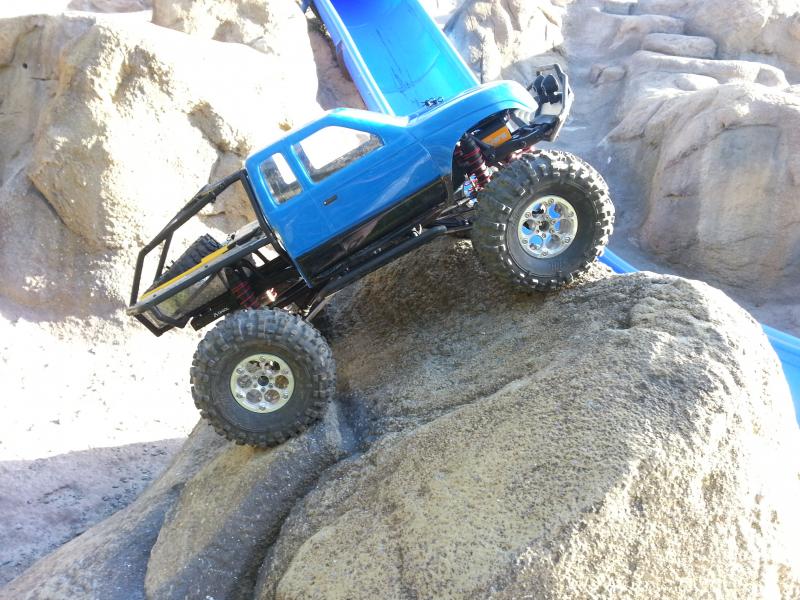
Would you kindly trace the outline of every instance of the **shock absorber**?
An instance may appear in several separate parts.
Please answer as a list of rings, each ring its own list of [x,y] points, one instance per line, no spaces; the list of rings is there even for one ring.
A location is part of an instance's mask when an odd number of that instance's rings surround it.
[[[479,189],[484,187],[491,180],[491,174],[478,145],[471,136],[465,135],[461,140],[457,148],[457,157],[461,165],[470,175],[474,176]]]
[[[244,308],[258,308],[260,304],[250,284],[247,279],[242,277],[237,272],[232,272],[229,276],[229,281],[234,284],[230,288],[230,290],[236,298],[240,305]]]

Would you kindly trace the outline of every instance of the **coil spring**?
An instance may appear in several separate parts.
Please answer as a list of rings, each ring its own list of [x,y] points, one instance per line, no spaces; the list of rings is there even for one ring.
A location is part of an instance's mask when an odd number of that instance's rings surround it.
[[[260,306],[259,302],[248,281],[242,280],[231,287],[231,291],[234,295],[239,303],[244,308],[257,308]]]
[[[485,187],[489,182],[491,178],[491,174],[479,147],[471,137],[463,136],[457,149],[456,155],[461,165],[470,175],[474,176],[479,189]]]

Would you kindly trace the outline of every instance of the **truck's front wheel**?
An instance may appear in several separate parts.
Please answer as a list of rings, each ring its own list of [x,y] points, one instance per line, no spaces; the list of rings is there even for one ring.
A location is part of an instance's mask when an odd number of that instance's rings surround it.
[[[237,443],[263,447],[279,444],[300,433],[321,416],[335,389],[335,368],[331,350],[317,330],[301,319],[284,311],[262,309],[236,312],[222,321],[206,335],[197,348],[191,372],[192,393],[197,407],[218,433]]]
[[[484,266],[492,273],[508,279],[525,288],[543,291],[556,289],[571,282],[579,274],[587,270],[606,245],[613,229],[614,211],[606,183],[596,170],[574,155],[558,151],[536,151],[522,156],[497,174],[479,196],[478,209],[472,234],[473,244]]]

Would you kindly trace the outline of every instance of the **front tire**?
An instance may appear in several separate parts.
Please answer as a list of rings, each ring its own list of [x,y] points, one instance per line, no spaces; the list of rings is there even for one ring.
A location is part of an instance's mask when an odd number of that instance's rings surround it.
[[[580,158],[562,151],[535,151],[521,156],[497,174],[480,194],[472,237],[475,250],[486,269],[492,274],[510,281],[520,287],[541,291],[555,290],[570,283],[579,275],[585,272],[602,252],[613,230],[614,210],[606,183],[597,171]]]
[[[207,334],[197,347],[191,371],[192,396],[201,414],[219,434],[234,442],[263,448],[277,445],[302,432],[321,417],[335,390],[335,365],[330,347],[318,331],[302,319],[280,310],[261,309],[240,311],[224,319]]]

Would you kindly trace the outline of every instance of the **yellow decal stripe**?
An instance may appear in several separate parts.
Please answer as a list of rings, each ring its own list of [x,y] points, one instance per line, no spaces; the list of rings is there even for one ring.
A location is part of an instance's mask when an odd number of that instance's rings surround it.
[[[227,252],[229,248],[226,246],[217,250],[206,256],[196,265],[164,283],[142,295],[140,299],[141,300],[167,287],[177,280],[197,270],[217,257]]]

